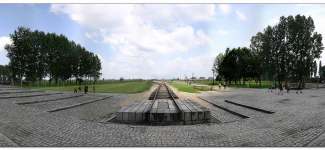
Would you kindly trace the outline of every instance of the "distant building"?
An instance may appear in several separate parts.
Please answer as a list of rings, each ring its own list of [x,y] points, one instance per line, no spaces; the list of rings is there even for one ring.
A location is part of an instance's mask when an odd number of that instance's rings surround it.
[[[208,80],[213,80],[213,77],[208,77]]]
[[[200,80],[205,80],[205,77],[199,77]]]

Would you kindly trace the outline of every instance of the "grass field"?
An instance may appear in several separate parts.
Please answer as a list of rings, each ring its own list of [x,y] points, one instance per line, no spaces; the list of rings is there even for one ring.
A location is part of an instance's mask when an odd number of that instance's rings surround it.
[[[261,81],[261,86],[260,84],[255,82],[256,81],[246,81],[246,83],[244,84],[235,84],[234,81],[231,85],[227,85],[230,87],[245,88],[267,88],[271,87],[272,83],[271,81]],[[208,85],[213,85],[213,81],[209,80],[195,80],[194,83]],[[215,81],[215,85],[217,85],[220,83],[217,81]]]
[[[178,81],[173,81],[169,83],[178,90],[184,92],[193,93],[197,93],[200,91],[198,90],[193,88],[193,86],[188,85],[184,82]]]
[[[95,85],[95,89],[96,93],[137,93],[145,91],[149,89],[152,85],[152,81],[144,81],[138,80],[140,81],[124,81],[112,82],[97,84]],[[42,90],[64,91],[71,91],[73,92],[75,88],[77,88],[80,86],[73,85],[69,85],[67,86],[61,86],[41,87],[36,87],[38,86],[32,87],[27,87],[30,88]],[[93,87],[94,86],[90,85],[87,87],[89,88],[89,92],[93,92]],[[83,90],[83,88],[85,86],[81,86]]]
[[[213,81],[211,80],[195,80],[194,83],[208,85],[213,85]],[[216,86],[219,82],[217,81],[216,81],[214,82]]]
[[[271,85],[272,84],[271,81],[262,81],[261,84],[257,83],[254,81],[246,81],[246,84],[236,84],[232,83],[229,87],[242,88],[269,88]],[[186,82],[182,81],[171,81],[170,84],[180,91],[185,92],[193,93],[197,93],[203,89],[198,89],[193,87],[193,84],[191,85],[187,85]],[[197,84],[208,85],[213,85],[213,81],[209,80],[196,80],[192,83]],[[215,84],[216,86],[220,83],[217,81],[215,81]]]
[[[246,81],[246,84],[245,85],[241,84],[236,84],[238,85],[234,84],[230,85],[230,87],[246,88],[270,88],[272,86],[272,82],[270,81],[261,81],[261,84],[257,83],[254,81]]]

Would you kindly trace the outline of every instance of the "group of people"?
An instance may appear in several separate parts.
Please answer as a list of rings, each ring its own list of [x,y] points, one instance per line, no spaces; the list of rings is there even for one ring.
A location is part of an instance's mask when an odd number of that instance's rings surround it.
[[[79,93],[83,90],[82,89],[80,85],[79,87],[74,89],[74,93]],[[85,85],[84,88],[84,94],[87,94],[88,92],[88,85]],[[93,93],[95,93],[95,86],[93,86]]]
[[[287,93],[289,93],[291,89],[289,85],[286,83],[283,85],[281,85],[281,87],[279,89],[278,95],[283,95],[283,91],[286,90]],[[269,92],[273,93],[273,89],[276,89],[276,85],[274,84],[271,85],[273,86],[269,88],[267,92]],[[302,89],[299,89],[297,88],[296,94],[302,94],[302,92],[303,94]]]
[[[226,89],[226,84],[223,84],[219,83],[218,86],[220,90],[223,85],[224,89]]]
[[[186,81],[187,85],[191,85],[193,81],[191,80],[186,80],[185,83]]]

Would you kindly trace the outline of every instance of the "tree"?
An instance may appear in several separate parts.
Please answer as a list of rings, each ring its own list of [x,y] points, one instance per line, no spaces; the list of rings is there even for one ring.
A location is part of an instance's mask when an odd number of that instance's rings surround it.
[[[239,75],[238,80],[240,80],[242,79],[244,85],[245,83],[245,82],[248,78],[252,78],[254,75],[254,71],[255,67],[252,60],[253,56],[249,48],[244,47],[242,48],[238,48],[236,49],[237,53],[237,60],[236,64],[238,67],[238,71]]]
[[[320,78],[321,80],[320,79],[321,83],[324,79],[325,77],[325,66],[322,66],[319,71]]]
[[[0,82],[3,83],[9,83],[11,78],[11,73],[8,65],[0,65]]]
[[[255,61],[256,65],[258,64],[261,66],[256,66],[258,73],[259,75],[260,73],[260,78],[266,79],[269,80],[274,80],[276,67],[275,60],[275,52],[273,41],[274,31],[272,27],[271,26],[267,26],[264,30],[263,32],[259,32],[254,36],[251,38],[251,42],[250,47],[253,53],[256,60]]]
[[[65,81],[74,77],[78,81],[82,77],[91,77],[95,80],[100,77],[101,63],[98,56],[88,51],[83,47],[73,41],[69,41],[67,37],[63,35],[58,35],[54,33],[46,33],[37,30],[33,31],[28,28],[22,27],[18,27],[10,37],[13,43],[4,47],[8,52],[7,56],[10,60],[9,64],[9,68],[11,71],[11,78],[16,81],[20,80],[22,86],[22,80],[33,82],[43,80],[44,77],[49,77],[50,81],[54,80],[58,84],[58,80]]]
[[[291,56],[287,46],[288,46],[288,39],[286,38],[287,32],[286,34],[287,28],[287,18],[286,18],[282,16],[278,24],[274,26],[273,31],[273,43],[272,41],[273,47],[273,53],[275,56],[274,60],[275,64],[276,79],[278,84],[279,89],[282,90],[282,83],[283,81],[287,81],[288,78],[290,73],[289,72],[291,65],[290,60]]]
[[[236,80],[238,75],[238,67],[236,62],[237,60],[236,52],[235,49],[229,50],[231,49],[227,48],[225,53],[224,56],[223,60],[220,65],[218,69],[218,72],[223,79],[229,84],[232,82],[230,81]]]
[[[222,62],[224,58],[224,55],[221,53],[219,53],[216,57],[214,61],[212,69],[213,75],[213,84],[214,82],[218,77],[218,76],[220,77],[218,73],[219,72],[218,69],[219,69]]]
[[[321,74],[322,63],[320,59],[319,64],[318,71],[319,71],[320,83],[322,81]]]
[[[216,58],[214,65],[215,69],[217,65],[218,66],[217,68],[218,76],[222,77],[229,85],[234,80],[236,85],[240,80],[244,85],[246,80],[251,79],[255,79],[256,81],[260,81],[261,73],[261,67],[260,60],[254,52],[250,49],[246,47],[237,47],[239,48],[235,48],[231,49],[227,48],[225,54],[219,54]]]
[[[264,34],[260,32],[259,31],[256,35],[251,38],[251,41],[250,48],[252,52],[252,57],[250,61],[252,62],[250,62],[254,69],[252,70],[254,75],[253,75],[259,82],[261,86],[261,79],[263,75],[263,71],[266,72],[268,71],[268,68],[266,66],[270,65],[269,64],[268,61],[269,57],[262,57],[267,55],[263,55],[265,52],[269,50],[270,49],[264,49],[263,45],[265,45],[264,43],[266,42],[264,38]],[[264,78],[267,78],[267,76],[265,72],[264,76]],[[266,69],[263,70],[263,66],[265,66]]]
[[[312,70],[312,76],[315,77],[317,76],[317,66],[316,59],[313,63]]]
[[[319,59],[323,49],[322,38],[321,34],[314,31],[315,29],[314,23],[312,18],[299,15],[294,16],[296,17],[290,16],[286,17],[282,16],[277,24],[273,26],[268,26],[261,32],[259,32],[254,36],[251,39],[250,49],[246,48],[241,48],[227,49],[220,64],[217,71],[227,82],[242,80],[245,85],[245,79],[254,79],[259,82],[262,78],[271,80],[282,90],[282,85],[284,81],[286,85],[291,80],[299,83],[297,88],[303,88],[305,80],[317,75],[317,65],[315,59]]]
[[[320,55],[323,49],[322,38],[321,34],[314,31],[315,29],[314,22],[312,18],[299,15],[294,16],[296,17],[290,16],[288,18],[288,31],[287,35],[288,43],[288,48],[291,53],[292,57],[292,65],[291,65],[293,73],[292,73],[295,77],[295,78],[299,83],[299,88],[303,88],[304,81],[310,77],[310,72],[314,72],[309,68],[313,68],[313,64],[315,59],[320,57]]]
[[[272,27],[270,26],[266,27],[263,33],[259,32],[251,38],[251,48],[254,53],[257,53],[262,65],[262,74],[270,80],[276,80],[280,89],[282,89],[282,81],[288,82],[290,80],[296,81],[300,84],[298,88],[302,88],[305,80],[311,76],[313,73],[315,77],[317,71],[314,59],[319,58],[323,49],[322,40],[322,36],[313,30],[316,28],[314,27],[313,18],[299,15],[295,16],[281,17],[279,23]]]
[[[31,71],[31,68],[30,61],[29,57],[33,57],[31,53],[32,46],[31,45],[31,31],[29,28],[19,27],[18,28],[13,34],[10,34],[10,38],[12,39],[13,43],[10,45],[6,45],[5,48],[8,51],[7,56],[10,60],[10,61],[9,65],[13,73],[14,78],[18,78],[20,81],[21,87],[23,78],[26,74],[26,73]]]

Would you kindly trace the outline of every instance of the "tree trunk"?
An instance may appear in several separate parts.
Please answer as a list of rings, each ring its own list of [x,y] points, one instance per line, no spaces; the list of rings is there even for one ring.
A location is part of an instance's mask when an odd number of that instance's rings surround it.
[[[298,87],[298,89],[301,89],[301,80],[299,80]]]
[[[303,83],[302,75],[299,75],[299,80],[298,89],[302,89],[302,81]]]

